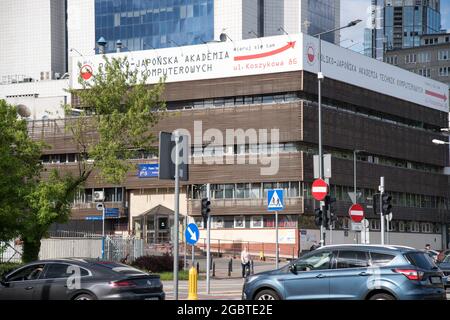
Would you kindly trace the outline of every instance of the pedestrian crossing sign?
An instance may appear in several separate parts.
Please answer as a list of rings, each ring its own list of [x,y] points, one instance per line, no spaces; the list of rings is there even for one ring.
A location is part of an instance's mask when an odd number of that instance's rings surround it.
[[[273,190],[268,190],[268,211],[280,211],[284,209],[283,193],[283,189],[271,189]]]

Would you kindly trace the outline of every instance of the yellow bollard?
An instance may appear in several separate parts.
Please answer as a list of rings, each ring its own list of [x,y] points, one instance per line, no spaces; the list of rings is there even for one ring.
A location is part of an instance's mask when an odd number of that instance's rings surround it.
[[[189,287],[188,300],[198,300],[197,290],[197,286],[198,278],[197,271],[195,267],[191,267],[190,271],[189,272]]]

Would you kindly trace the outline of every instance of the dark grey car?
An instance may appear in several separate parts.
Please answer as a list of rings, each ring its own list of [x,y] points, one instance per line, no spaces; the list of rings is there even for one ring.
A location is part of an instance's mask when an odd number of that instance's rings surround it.
[[[3,277],[0,284],[0,300],[113,300],[131,299],[136,300],[164,300],[165,296],[159,275],[152,275],[123,264],[91,259],[59,259],[39,261],[27,264]]]

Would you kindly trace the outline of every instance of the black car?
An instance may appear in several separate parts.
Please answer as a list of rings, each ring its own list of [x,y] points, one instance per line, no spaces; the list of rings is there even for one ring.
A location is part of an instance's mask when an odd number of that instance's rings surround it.
[[[130,300],[165,300],[165,295],[159,275],[153,275],[120,263],[90,259],[58,259],[38,261],[27,264],[3,277],[0,282],[0,300],[120,300],[125,299]]]

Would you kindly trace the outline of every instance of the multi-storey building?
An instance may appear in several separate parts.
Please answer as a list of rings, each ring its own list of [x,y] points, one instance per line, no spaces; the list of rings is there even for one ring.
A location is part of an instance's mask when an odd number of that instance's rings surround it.
[[[443,34],[437,34],[425,35],[421,37],[421,46],[413,48],[397,50],[394,50],[386,52],[385,59],[386,62],[400,67],[407,70],[432,79],[449,84],[450,84],[450,33],[445,33]]]
[[[186,129],[193,138],[189,181],[181,183],[180,211],[182,216],[201,225],[200,198],[205,195],[205,183],[211,183],[212,237],[215,249],[220,244],[222,252],[243,242],[250,244],[251,251],[273,252],[275,240],[274,214],[267,211],[267,190],[275,188],[284,189],[285,209],[279,213],[280,245],[282,255],[296,254],[299,249],[309,249],[312,240],[319,240],[319,232],[314,224],[314,210],[319,204],[312,199],[313,156],[318,150],[317,80],[318,44],[316,39],[299,34],[223,43],[115,54],[156,62],[158,57],[177,57],[176,62],[166,66],[147,64],[150,85],[165,73],[167,80],[164,97],[173,116],[166,117],[154,128],[154,132]],[[390,226],[389,243],[409,245],[421,248],[428,242],[436,248],[446,247],[448,242],[448,225],[450,221],[448,176],[444,173],[449,157],[447,147],[432,145],[431,140],[443,138],[439,130],[448,124],[448,102],[442,98],[448,91],[448,86],[325,42],[323,48],[323,144],[325,152],[332,155],[331,195],[337,198],[336,209],[339,219],[334,227],[332,238],[335,243],[354,243],[360,241],[357,233],[351,230],[348,212],[351,202],[348,192],[353,190],[353,156],[355,150],[365,150],[357,154],[357,188],[361,195],[359,201],[365,205],[371,203],[367,199],[377,192],[381,176],[385,177],[386,189],[393,197],[393,220]],[[153,175],[141,175],[137,169],[129,173],[122,186],[101,184],[93,175],[75,202],[70,224],[54,227],[62,230],[101,231],[101,221],[93,221],[98,216],[93,199],[93,191],[105,190],[107,208],[116,208],[117,216],[106,220],[108,232],[125,232],[144,239],[148,245],[169,242],[173,225],[174,195],[173,182],[159,179]],[[62,166],[68,170],[76,169],[76,147],[67,131],[62,130],[66,120],[42,128],[39,122],[30,123],[30,134],[39,138],[43,136],[52,147],[42,159],[47,167]],[[367,208],[371,243],[379,243],[380,217]],[[142,154],[131,160],[138,164],[156,164],[157,155]],[[224,141],[226,130],[240,130],[240,140]],[[101,56],[87,57],[95,71]],[[199,62],[182,58],[191,55],[212,59]],[[73,62],[74,67],[86,58],[80,58]],[[258,139],[262,133],[267,132],[266,138]],[[328,230],[327,244],[331,236]]]
[[[441,33],[441,25],[440,0],[373,0],[371,13],[372,27],[365,30],[365,54],[379,60],[383,60],[383,53],[386,51],[407,48],[417,47],[421,45],[420,40],[421,35]]]
[[[257,37],[280,35],[286,32],[294,34],[300,32],[314,34],[335,28],[340,25],[340,0],[297,1],[297,0],[201,0],[176,1],[168,0],[156,1],[94,0],[68,0],[68,25],[69,49],[72,48],[71,56],[92,54],[97,40],[102,37],[107,41],[106,52],[116,52],[116,44],[119,39],[124,49],[130,51],[198,44],[219,39],[224,32],[232,41]],[[338,38],[338,33],[326,35],[323,39],[333,42]]]
[[[0,34],[0,41],[2,45],[0,51],[0,84],[37,81],[53,79],[61,77],[67,69],[66,50],[66,0],[27,0],[23,1],[5,0],[0,2],[0,19],[1,23]]]

